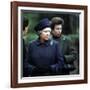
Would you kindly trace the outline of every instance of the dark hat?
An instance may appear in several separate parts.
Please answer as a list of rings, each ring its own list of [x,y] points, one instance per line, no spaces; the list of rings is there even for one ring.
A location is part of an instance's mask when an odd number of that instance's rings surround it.
[[[35,27],[35,31],[40,31],[47,27],[50,27],[50,23],[48,19],[49,18],[45,18],[39,21],[39,22]]]

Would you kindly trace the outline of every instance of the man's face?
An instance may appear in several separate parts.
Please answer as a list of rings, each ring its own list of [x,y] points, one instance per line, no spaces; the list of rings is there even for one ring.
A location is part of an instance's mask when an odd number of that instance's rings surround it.
[[[26,26],[24,32],[23,30],[23,35],[27,35],[29,28],[29,26],[30,25]]]
[[[54,27],[54,31],[53,29],[52,32],[53,36],[58,37],[60,37],[62,32],[62,25],[60,23],[59,25],[55,25]]]
[[[48,28],[44,28],[41,32],[40,30],[40,38],[44,40],[49,40],[51,33],[50,35],[51,31],[51,28],[47,27]]]

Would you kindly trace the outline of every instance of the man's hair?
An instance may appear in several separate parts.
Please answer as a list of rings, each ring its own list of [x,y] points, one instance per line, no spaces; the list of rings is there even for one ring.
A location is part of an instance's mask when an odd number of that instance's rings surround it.
[[[28,18],[24,17],[23,20],[23,29],[24,31],[26,26],[27,27],[29,23],[29,22]]]
[[[63,25],[64,24],[64,20],[62,18],[58,17],[53,17],[51,20],[51,29],[53,30],[55,25],[59,25],[59,24]]]

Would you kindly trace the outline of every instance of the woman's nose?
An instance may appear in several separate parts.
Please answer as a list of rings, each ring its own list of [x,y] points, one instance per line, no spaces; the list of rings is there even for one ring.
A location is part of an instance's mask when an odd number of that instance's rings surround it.
[[[47,32],[47,35],[50,35],[50,32]]]

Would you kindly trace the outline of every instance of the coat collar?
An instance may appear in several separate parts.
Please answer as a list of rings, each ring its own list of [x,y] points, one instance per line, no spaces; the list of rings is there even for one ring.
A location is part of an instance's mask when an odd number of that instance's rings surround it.
[[[50,44],[50,40],[46,41],[43,43],[38,39],[37,38],[36,43],[37,46],[44,45],[48,46]]]
[[[66,36],[62,35],[58,38],[53,37],[54,40],[58,41],[62,41],[66,40]]]

